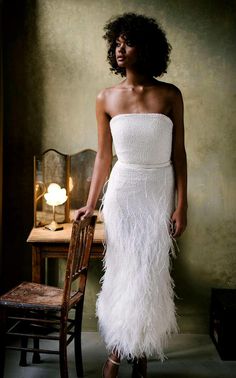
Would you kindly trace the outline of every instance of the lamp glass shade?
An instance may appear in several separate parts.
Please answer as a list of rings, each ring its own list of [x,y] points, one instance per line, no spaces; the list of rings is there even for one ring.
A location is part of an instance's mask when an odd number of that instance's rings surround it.
[[[53,183],[49,185],[47,193],[44,196],[48,205],[55,206],[61,205],[66,202],[66,201],[68,197],[66,194],[66,190],[65,189],[60,187],[58,184]]]

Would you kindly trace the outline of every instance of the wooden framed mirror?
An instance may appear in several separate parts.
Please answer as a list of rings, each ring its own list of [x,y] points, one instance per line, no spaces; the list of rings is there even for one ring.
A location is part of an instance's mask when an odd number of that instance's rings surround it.
[[[97,152],[91,149],[86,149],[72,155],[66,155],[54,149],[48,149],[39,156],[34,156],[34,227],[44,226],[52,221],[52,207],[47,204],[44,195],[48,187],[51,183],[55,183],[66,189],[68,198],[64,205],[56,206],[56,221],[59,223],[66,223],[72,221],[74,217],[74,211],[86,204],[91,182],[96,153]],[[103,192],[101,192],[96,205],[96,212],[97,214],[102,200]],[[116,156],[113,156],[112,167],[117,160]]]

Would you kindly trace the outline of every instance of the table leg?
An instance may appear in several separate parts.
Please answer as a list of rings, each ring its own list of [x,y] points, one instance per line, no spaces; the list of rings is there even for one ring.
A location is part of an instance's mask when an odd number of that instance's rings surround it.
[[[40,247],[32,246],[32,282],[39,283],[45,283],[45,260],[43,257],[42,259]]]

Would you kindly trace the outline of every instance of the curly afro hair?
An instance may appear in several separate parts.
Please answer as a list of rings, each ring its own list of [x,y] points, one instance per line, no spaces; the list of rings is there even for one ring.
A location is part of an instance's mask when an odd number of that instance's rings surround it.
[[[153,77],[157,77],[167,72],[167,67],[170,60],[169,56],[171,50],[171,46],[167,40],[165,32],[162,29],[153,18],[149,18],[143,15],[138,15],[134,13],[125,13],[123,15],[113,18],[107,22],[104,28],[105,33],[103,37],[107,42],[108,46],[107,59],[111,67],[110,70],[116,74],[120,74],[122,76],[126,76],[126,69],[117,65],[115,54],[116,41],[119,36],[123,36],[128,41],[130,45],[137,47],[138,53],[138,66],[141,72],[144,72]]]

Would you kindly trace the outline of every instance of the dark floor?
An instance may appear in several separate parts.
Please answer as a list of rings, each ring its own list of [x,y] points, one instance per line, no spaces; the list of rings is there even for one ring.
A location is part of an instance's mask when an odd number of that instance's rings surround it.
[[[168,359],[163,363],[153,359],[148,362],[148,378],[236,378],[236,361],[222,361],[218,355],[216,350],[208,335],[200,335],[180,334],[172,338],[166,353]],[[6,359],[6,366],[4,378],[59,378],[58,357],[51,355],[42,355],[43,362],[38,365],[34,365],[30,364],[26,367],[18,367],[19,356],[18,352],[8,351]],[[84,361],[85,377],[97,378],[101,378],[101,370],[106,354],[104,346],[97,332],[85,332],[83,335],[83,357]],[[69,378],[76,378],[73,353],[73,342],[69,348],[68,358],[69,362]],[[124,359],[120,368],[119,377],[124,378],[131,377],[131,368]],[[28,363],[30,363],[30,354],[28,357]]]

